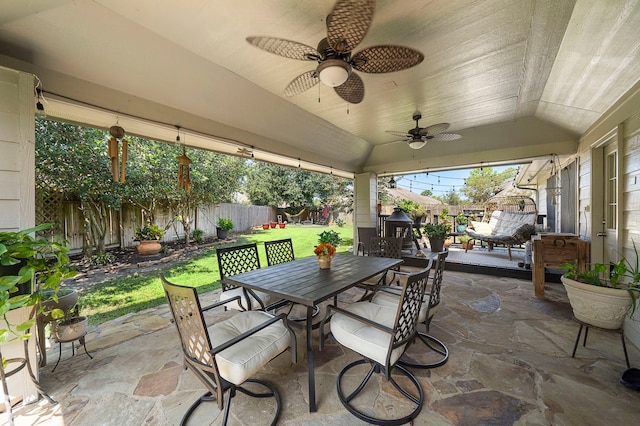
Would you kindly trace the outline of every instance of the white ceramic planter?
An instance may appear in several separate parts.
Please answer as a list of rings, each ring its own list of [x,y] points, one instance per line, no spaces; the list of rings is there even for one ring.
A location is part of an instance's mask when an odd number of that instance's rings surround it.
[[[58,321],[57,327],[56,331],[58,340],[62,342],[67,342],[72,341],[78,339],[86,334],[88,330],[88,319],[85,315],[80,317],[76,317],[66,320]]]
[[[627,290],[596,286],[579,282],[562,276],[561,279],[566,291],[575,317],[579,320],[587,324],[606,329],[617,329],[621,327],[625,317],[628,313],[632,303],[631,297]]]

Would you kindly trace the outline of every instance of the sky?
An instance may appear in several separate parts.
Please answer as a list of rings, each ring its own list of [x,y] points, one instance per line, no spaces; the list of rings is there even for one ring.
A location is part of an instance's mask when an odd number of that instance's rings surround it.
[[[438,196],[443,196],[455,189],[464,199],[464,195],[460,193],[460,189],[464,186],[465,180],[472,169],[465,169],[463,170],[443,171],[428,173],[413,174],[398,176],[394,176],[398,187],[409,190],[418,194],[427,189],[432,191],[433,195]],[[491,168],[499,173],[510,167],[518,167],[516,166],[497,166]]]

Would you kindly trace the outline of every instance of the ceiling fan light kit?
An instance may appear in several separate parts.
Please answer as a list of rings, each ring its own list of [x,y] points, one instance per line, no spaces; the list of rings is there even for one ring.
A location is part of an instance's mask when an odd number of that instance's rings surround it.
[[[351,104],[359,104],[364,98],[364,86],[362,80],[353,70],[368,73],[386,73],[404,70],[417,65],[423,61],[424,57],[421,53],[408,47],[388,45],[383,45],[366,48],[352,55],[352,50],[357,47],[364,38],[371,25],[375,9],[375,0],[338,0],[326,20],[327,36],[319,42],[317,49],[302,43],[278,38],[263,36],[251,36],[246,38],[248,43],[260,49],[286,58],[319,62],[316,70],[308,71],[300,75],[290,82],[284,92],[286,96],[297,95],[315,86],[319,81],[335,90],[340,97]]]
[[[412,141],[408,142],[409,147],[415,150],[420,149],[426,145],[426,141],[420,140],[416,141]]]
[[[318,65],[317,72],[322,83],[330,87],[335,87],[340,86],[346,82],[351,71],[351,66],[346,62],[340,59],[328,59]]]

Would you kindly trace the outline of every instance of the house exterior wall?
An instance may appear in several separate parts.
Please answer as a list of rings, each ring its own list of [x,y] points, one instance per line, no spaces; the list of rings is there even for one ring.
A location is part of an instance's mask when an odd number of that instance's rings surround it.
[[[0,67],[0,154],[0,217],[0,231],[16,231],[35,226],[35,180],[34,79],[33,75]],[[26,403],[37,401],[39,395],[35,386],[29,377],[28,370],[25,368],[7,379],[8,389],[11,399],[20,398]],[[6,358],[24,358],[23,341],[16,341],[2,345],[2,355]],[[11,310],[7,316],[11,324],[20,323],[28,319],[29,308]],[[35,339],[31,338],[28,345],[32,369],[37,379],[38,373]],[[0,385],[0,397],[4,399],[4,392]],[[0,328],[5,328],[4,324]]]
[[[578,171],[579,181],[578,203],[579,231],[582,237],[591,241],[591,262],[601,262],[603,258],[604,242],[597,234],[602,231],[602,217],[604,165],[602,163],[602,146],[604,142],[614,139],[618,141],[619,174],[618,221],[618,253],[630,259],[634,259],[635,255],[633,246],[634,242],[640,246],[640,80],[635,86],[607,111],[599,119],[581,138],[578,150],[579,167]],[[636,312],[633,318],[626,318],[624,325],[625,335],[636,347],[640,347],[640,312]]]
[[[357,174],[354,178],[354,232],[354,247],[357,247],[357,227],[373,227],[377,226],[377,206],[378,202],[377,181],[377,176],[372,173]]]

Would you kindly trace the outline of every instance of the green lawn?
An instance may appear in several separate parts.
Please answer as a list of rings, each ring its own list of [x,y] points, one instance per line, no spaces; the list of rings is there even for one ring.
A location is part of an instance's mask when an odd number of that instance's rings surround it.
[[[199,254],[189,261],[180,265],[143,274],[133,273],[123,277],[106,280],[93,286],[88,290],[80,294],[79,301],[83,314],[89,315],[90,325],[96,325],[124,315],[160,305],[166,303],[159,278],[160,272],[164,272],[169,280],[178,284],[195,286],[200,294],[219,288],[219,275],[214,247]],[[353,245],[353,226],[339,227],[335,226],[293,225],[282,229],[278,228],[260,231],[256,233],[232,235],[238,242],[229,245],[238,245],[253,242],[257,242],[261,265],[266,267],[266,257],[263,242],[291,237],[296,258],[313,256],[313,249],[318,240],[318,234],[329,229],[334,230],[340,234],[344,241],[338,249],[339,253],[346,252]]]

